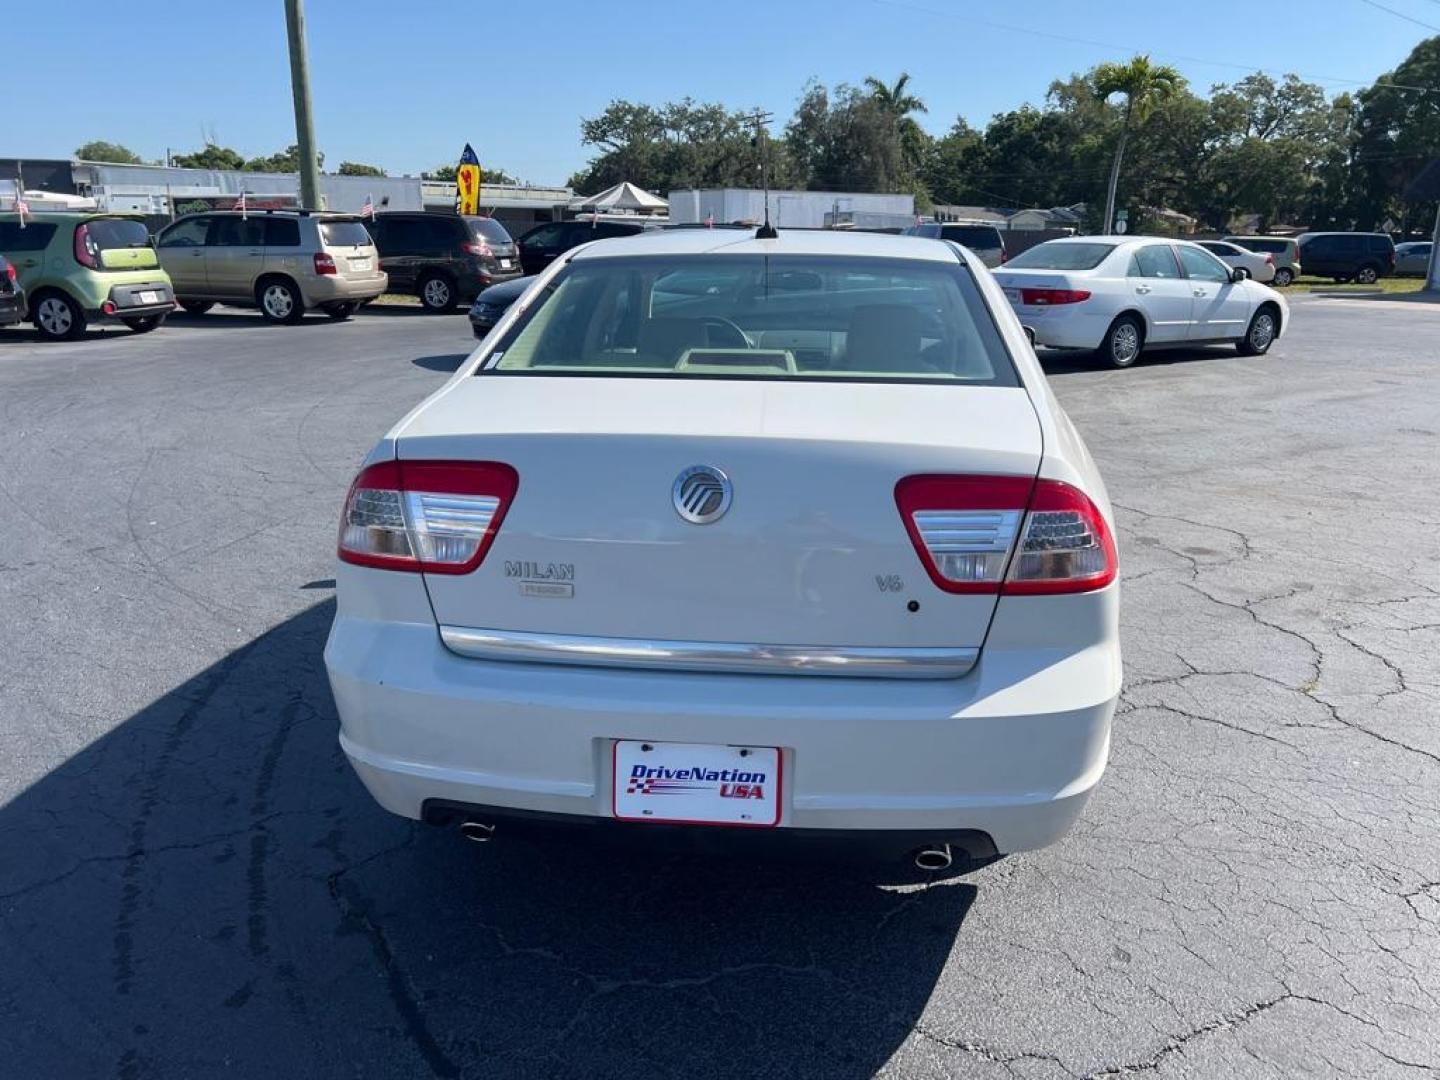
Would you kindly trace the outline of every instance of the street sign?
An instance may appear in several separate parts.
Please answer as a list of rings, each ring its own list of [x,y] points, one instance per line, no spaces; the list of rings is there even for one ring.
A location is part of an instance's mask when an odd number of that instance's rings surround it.
[[[1115,224],[1115,230],[1117,234],[1124,234],[1127,232],[1128,224],[1127,220],[1121,216]]]

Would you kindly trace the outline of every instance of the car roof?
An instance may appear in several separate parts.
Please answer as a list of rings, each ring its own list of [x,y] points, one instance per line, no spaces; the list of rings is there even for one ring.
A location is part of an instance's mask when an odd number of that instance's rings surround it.
[[[144,222],[144,216],[138,213],[117,211],[61,210],[52,210],[27,211],[27,221],[46,222],[77,222],[106,219],[117,219]],[[0,219],[18,219],[18,212],[13,211],[0,211]]]
[[[842,231],[780,229],[776,239],[757,239],[731,230],[654,230],[628,237],[602,240],[578,249],[572,259],[577,260],[611,257],[717,253],[730,254],[838,255],[945,262],[956,262],[961,258],[953,247],[924,237]]]

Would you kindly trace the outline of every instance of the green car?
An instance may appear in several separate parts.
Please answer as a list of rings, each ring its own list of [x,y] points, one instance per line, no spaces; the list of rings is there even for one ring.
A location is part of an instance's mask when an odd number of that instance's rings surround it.
[[[29,316],[42,340],[72,340],[82,336],[90,320],[115,317],[138,334],[160,326],[175,305],[172,282],[159,263],[142,218],[102,213],[40,212],[27,215],[23,228],[17,213],[0,213],[0,252],[17,268],[19,284],[28,296]]]

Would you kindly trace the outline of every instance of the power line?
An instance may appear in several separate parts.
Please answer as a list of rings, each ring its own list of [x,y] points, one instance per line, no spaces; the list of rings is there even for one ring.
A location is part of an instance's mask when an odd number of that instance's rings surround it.
[[[1440,26],[1428,23],[1380,3],[1375,0],[1361,0],[1372,7],[1413,24],[1432,31],[1440,32]]]
[[[981,25],[1011,33],[1024,34],[1074,44],[1080,44],[1115,52],[1141,53],[1147,50],[1110,41],[1104,41],[1019,26],[968,16],[962,19],[949,12],[937,10],[903,0],[870,0],[877,5],[906,9],[937,18],[963,22],[967,25]],[[1182,54],[1148,51],[1149,55],[1192,63],[1241,71],[1281,76],[1292,73],[1311,81],[1358,86],[1371,85],[1370,81],[1317,74],[1307,75],[1233,62],[1202,58]],[[1401,84],[1377,78],[1373,85],[1422,93],[1440,93],[1440,87],[1425,87]],[[1363,0],[1371,4],[1375,0]]]

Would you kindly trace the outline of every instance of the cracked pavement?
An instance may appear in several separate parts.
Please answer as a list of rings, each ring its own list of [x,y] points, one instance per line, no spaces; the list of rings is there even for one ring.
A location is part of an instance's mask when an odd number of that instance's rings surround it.
[[[480,847],[380,812],[344,764],[319,654],[329,622],[335,516],[356,463],[378,434],[450,371],[468,346],[466,320],[371,310],[350,323],[273,327],[226,308],[140,338],[115,330],[56,347],[0,330],[0,1041],[11,1076],[624,1077],[635,1075],[822,1077],[1440,1077],[1440,515],[1428,493],[1440,435],[1440,308],[1295,298],[1293,328],[1267,358],[1241,359],[1226,349],[1170,354],[1121,372],[1050,358],[1051,382],[1103,468],[1120,526],[1126,683],[1105,781],[1066,842],[953,877],[920,882],[898,868],[710,861],[500,838]]]

